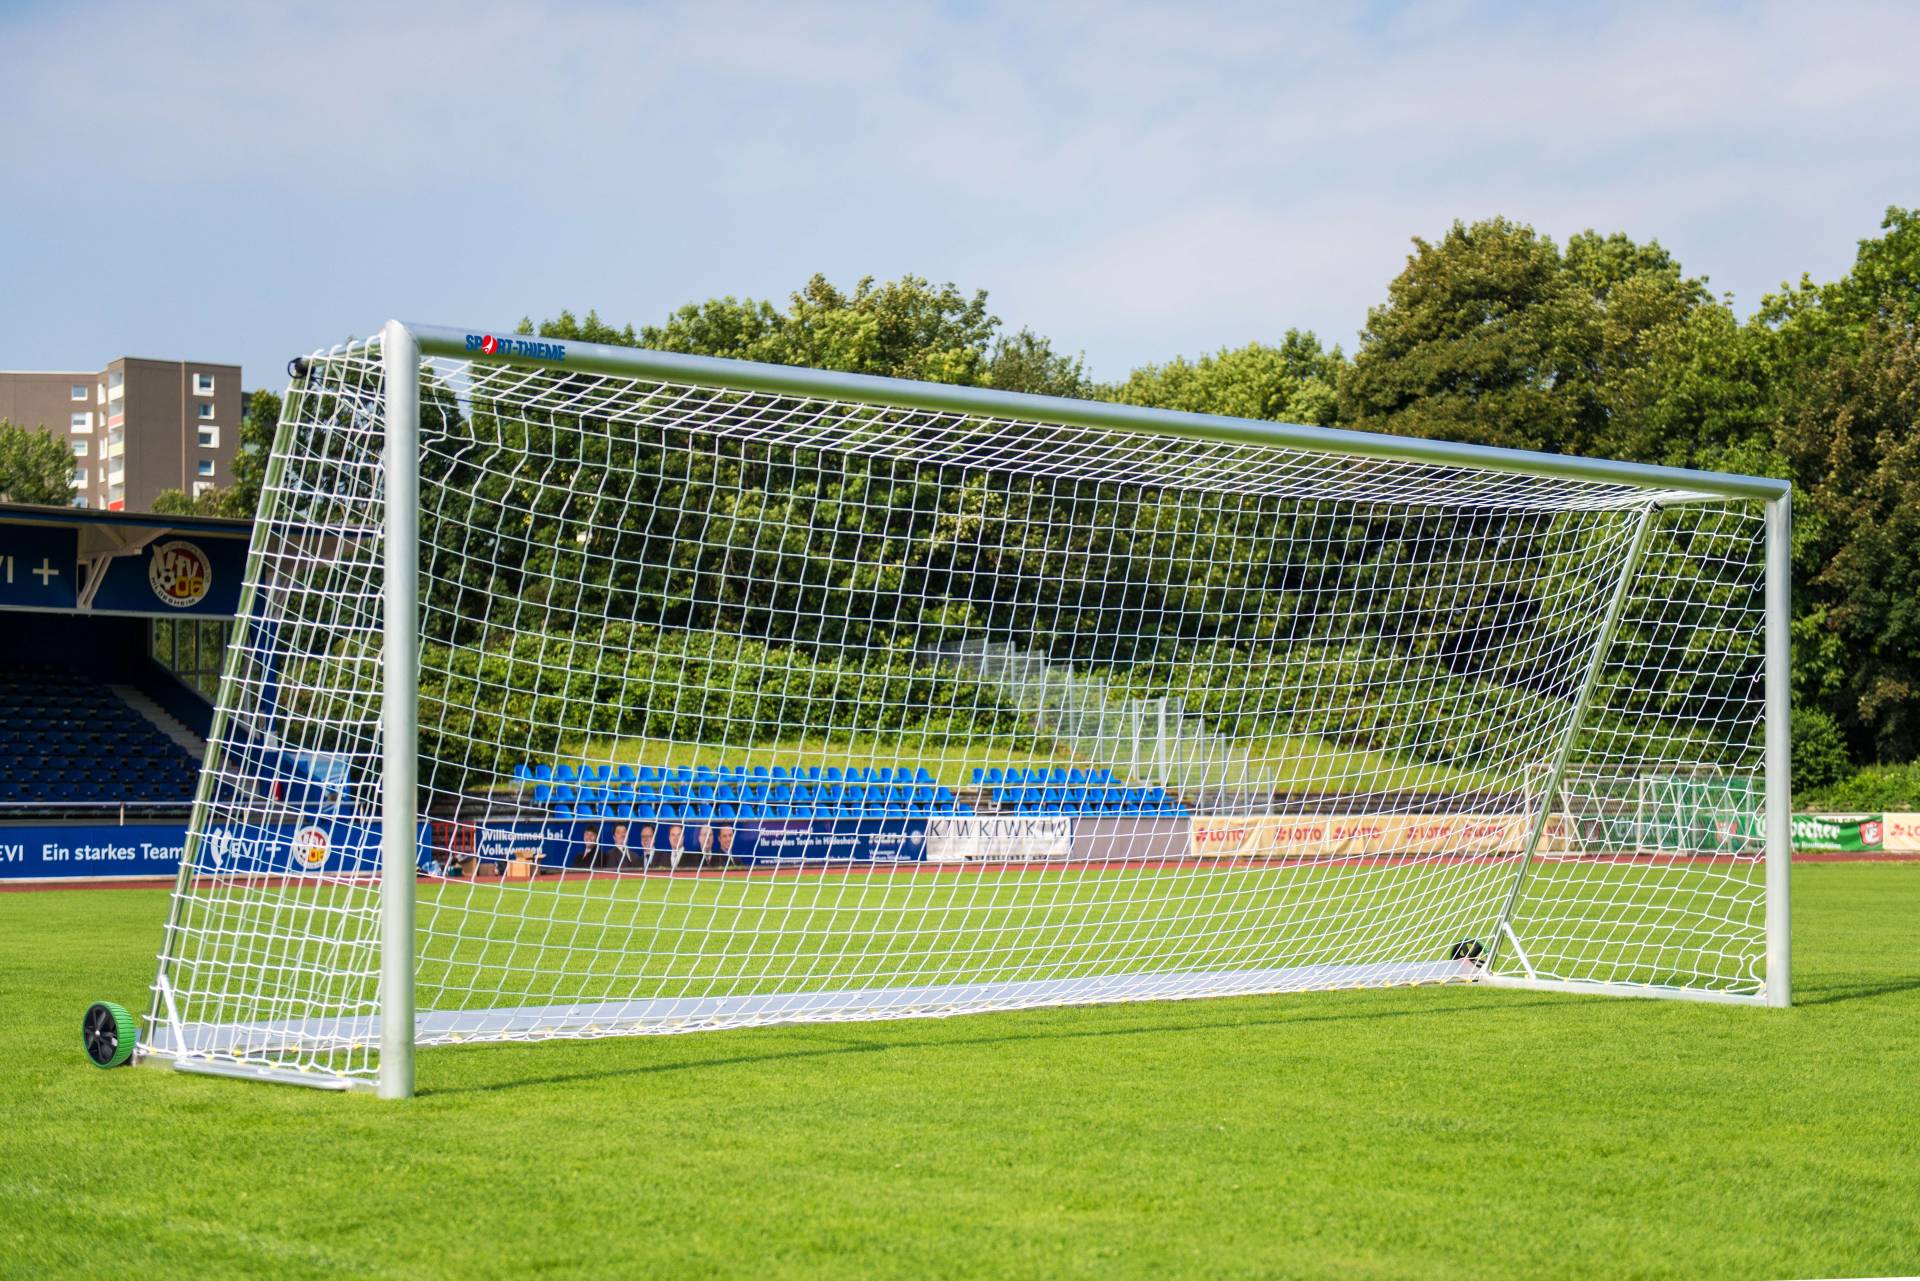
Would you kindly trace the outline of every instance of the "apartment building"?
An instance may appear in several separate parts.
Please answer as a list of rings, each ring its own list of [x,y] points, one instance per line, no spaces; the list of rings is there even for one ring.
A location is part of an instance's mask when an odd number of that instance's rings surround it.
[[[122,357],[97,372],[0,372],[0,417],[21,425],[49,430],[66,440],[74,455],[75,505],[112,510],[147,511],[158,493],[171,487],[193,495],[232,483],[231,464],[237,450],[244,406],[239,365]]]

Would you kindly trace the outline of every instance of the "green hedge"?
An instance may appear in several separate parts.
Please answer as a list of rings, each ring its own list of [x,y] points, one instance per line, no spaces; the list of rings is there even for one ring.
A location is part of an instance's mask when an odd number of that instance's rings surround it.
[[[1891,811],[1920,811],[1920,761],[1899,764],[1866,766],[1844,779],[1825,787],[1796,789],[1795,809],[1844,813],[1883,813]]]

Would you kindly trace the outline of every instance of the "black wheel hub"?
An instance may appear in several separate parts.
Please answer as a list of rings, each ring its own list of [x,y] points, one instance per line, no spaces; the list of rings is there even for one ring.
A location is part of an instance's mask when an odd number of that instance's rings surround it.
[[[94,1003],[86,1012],[83,1023],[84,1047],[90,1059],[97,1065],[106,1066],[111,1064],[119,1050],[121,1031],[115,1013],[103,1003]]]

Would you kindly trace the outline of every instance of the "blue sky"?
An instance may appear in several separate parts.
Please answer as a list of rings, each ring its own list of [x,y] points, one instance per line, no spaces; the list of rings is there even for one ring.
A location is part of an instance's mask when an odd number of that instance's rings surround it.
[[[782,298],[817,270],[840,282],[911,272],[989,291],[996,314],[1085,353],[1096,375],[1307,327],[1349,347],[1417,235],[1436,237],[1455,219],[1505,213],[1561,238],[1588,226],[1660,240],[1746,311],[1785,278],[1839,275],[1889,203],[1920,204],[1917,4],[1670,5],[720,4],[400,3],[385,5],[0,4],[8,111],[0,143],[0,368],[94,368],[120,354],[241,361],[248,385],[279,385],[287,357],[402,318],[491,328],[568,307],[638,324],[717,293]]]

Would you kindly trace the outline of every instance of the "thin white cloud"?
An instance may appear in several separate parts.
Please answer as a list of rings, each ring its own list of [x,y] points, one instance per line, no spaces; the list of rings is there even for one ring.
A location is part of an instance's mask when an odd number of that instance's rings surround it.
[[[341,11],[300,6],[111,3],[5,11],[0,46],[19,51],[9,94],[23,107],[1,145],[15,183],[0,228],[21,251],[0,260],[0,291],[36,302],[0,315],[0,363],[93,364],[123,350],[238,356],[253,370],[394,313],[490,323],[584,305],[637,322],[716,291],[779,297],[818,268],[843,277],[913,271],[992,290],[997,312],[1087,351],[1098,372],[1308,325],[1347,345],[1417,235],[1436,236],[1453,220],[1506,212],[1560,237],[1588,226],[1658,238],[1749,306],[1784,277],[1840,272],[1887,203],[1920,203],[1920,163],[1910,98],[1920,10],[1908,5],[1618,6],[1031,5],[499,5],[437,2]],[[59,50],[87,49],[83,75]]]

